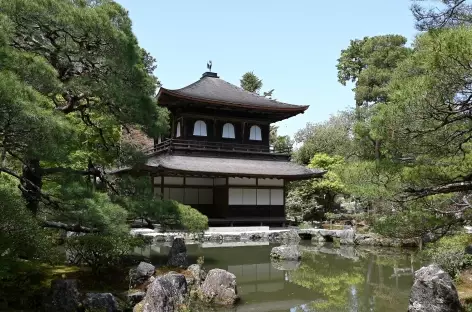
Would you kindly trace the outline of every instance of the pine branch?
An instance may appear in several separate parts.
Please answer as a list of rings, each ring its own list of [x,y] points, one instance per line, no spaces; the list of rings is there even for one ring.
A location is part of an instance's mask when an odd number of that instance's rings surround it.
[[[406,188],[405,192],[413,195],[409,196],[417,199],[424,198],[433,195],[442,194],[446,194],[460,192],[466,192],[472,190],[472,181],[463,181],[461,182],[455,182],[441,185],[433,187],[417,189],[413,188]]]
[[[99,232],[99,230],[95,228],[91,228],[82,226],[78,224],[73,225],[60,222],[50,221],[43,221],[42,226],[45,227],[49,228],[62,229],[67,231],[83,233],[95,233]]]

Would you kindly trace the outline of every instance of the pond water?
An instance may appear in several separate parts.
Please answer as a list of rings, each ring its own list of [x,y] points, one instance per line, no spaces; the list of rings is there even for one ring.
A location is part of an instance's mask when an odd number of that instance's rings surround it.
[[[265,244],[231,247],[224,244],[206,243],[198,245],[187,245],[190,262],[195,264],[197,257],[203,256],[205,269],[218,268],[226,269],[236,275],[238,288],[242,303],[228,311],[244,312],[249,311],[297,312],[340,311],[353,312],[376,311],[407,311],[409,294],[413,279],[413,272],[421,266],[413,251],[390,248],[363,248],[348,246],[335,247],[331,244],[320,245],[302,240],[300,247],[303,252],[303,260],[299,263],[275,263],[270,261],[269,256],[271,249],[274,245]],[[162,263],[171,246],[165,245],[154,245],[139,251],[143,256],[150,257],[155,264]]]

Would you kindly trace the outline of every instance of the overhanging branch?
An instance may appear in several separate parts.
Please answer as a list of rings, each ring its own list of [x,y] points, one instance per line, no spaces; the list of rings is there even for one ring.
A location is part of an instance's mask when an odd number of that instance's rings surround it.
[[[431,187],[418,189],[412,188],[408,188],[404,191],[407,193],[412,195],[411,196],[417,199],[422,198],[433,195],[442,194],[446,194],[460,192],[466,192],[472,190],[472,181],[464,181],[462,182],[457,182]]]
[[[62,229],[68,231],[82,233],[94,233],[99,232],[99,230],[95,228],[86,227],[76,224],[75,225],[52,221],[44,221],[42,224],[43,227],[59,229]]]

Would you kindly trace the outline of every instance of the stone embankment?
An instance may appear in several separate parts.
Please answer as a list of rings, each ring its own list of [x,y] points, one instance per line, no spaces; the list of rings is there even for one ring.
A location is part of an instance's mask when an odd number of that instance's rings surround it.
[[[337,230],[319,229],[314,228],[298,229],[294,228],[290,229],[270,229],[267,227],[253,229],[249,227],[244,229],[236,228],[232,229],[230,228],[213,228],[201,234],[183,233],[160,233],[150,229],[133,229],[131,233],[135,235],[141,235],[149,238],[156,242],[172,242],[175,237],[179,236],[184,238],[186,242],[212,242],[216,243],[229,242],[260,242],[283,243],[286,241],[292,241],[301,238],[319,242],[330,242],[337,241],[342,245],[357,245],[372,246],[395,247],[418,247],[418,241],[414,239],[398,239],[382,237],[373,233],[365,234],[358,234],[352,229]]]

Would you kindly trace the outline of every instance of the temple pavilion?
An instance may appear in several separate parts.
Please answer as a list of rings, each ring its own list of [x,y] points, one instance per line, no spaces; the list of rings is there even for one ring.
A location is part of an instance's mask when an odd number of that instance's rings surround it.
[[[290,181],[322,177],[324,171],[305,167],[290,161],[290,150],[277,150],[270,146],[269,140],[270,124],[302,113],[309,107],[289,104],[267,98],[244,90],[219,78],[215,72],[205,72],[199,80],[183,88],[174,90],[160,88],[157,98],[158,104],[167,108],[170,112],[171,131],[167,138],[156,138],[147,160],[144,164],[126,170],[150,173],[156,195],[166,199],[172,199],[196,208],[208,217],[210,225],[282,225],[286,223],[285,212],[286,184]]]

